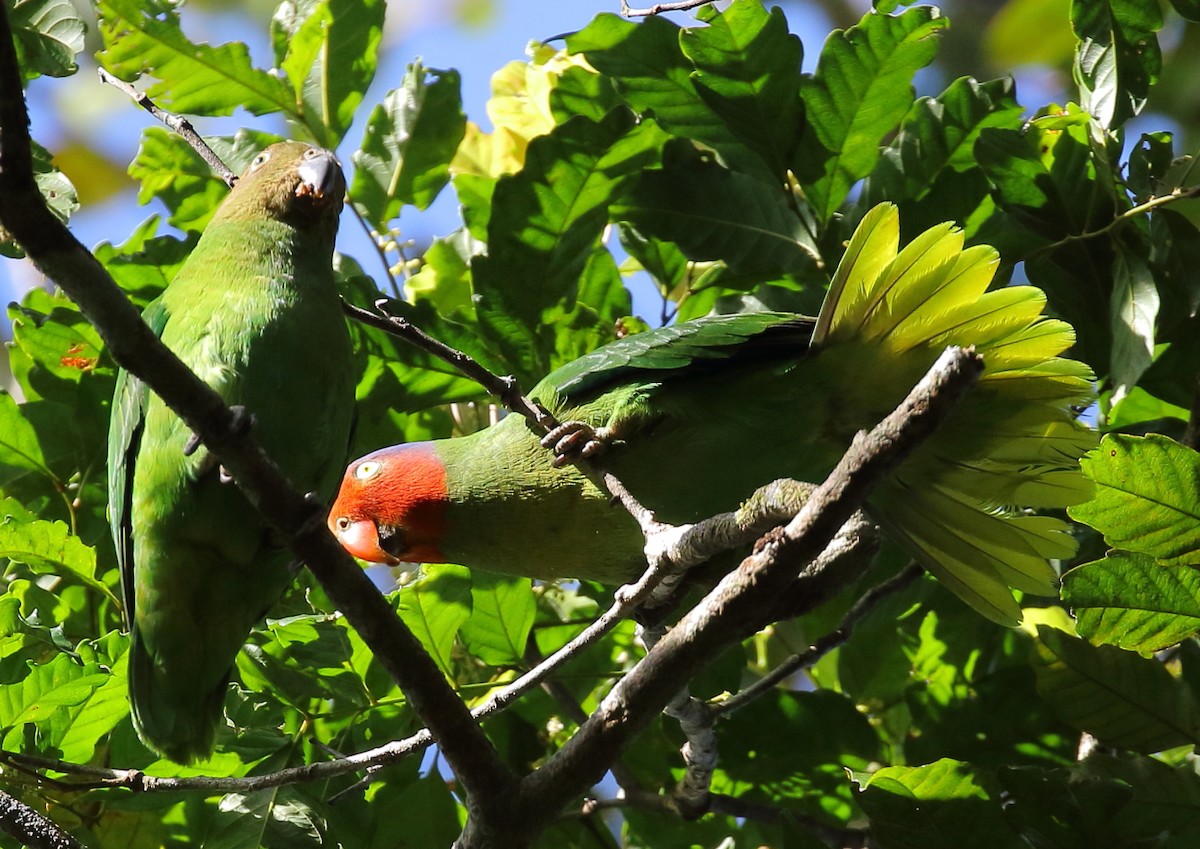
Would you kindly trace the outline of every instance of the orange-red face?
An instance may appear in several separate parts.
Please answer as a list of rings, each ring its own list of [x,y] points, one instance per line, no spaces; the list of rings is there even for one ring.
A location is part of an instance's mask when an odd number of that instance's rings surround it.
[[[413,443],[388,447],[362,457],[349,465],[328,518],[329,529],[348,552],[363,560],[387,564],[445,562],[439,546],[445,527],[445,509],[447,497],[445,468],[430,443]]]

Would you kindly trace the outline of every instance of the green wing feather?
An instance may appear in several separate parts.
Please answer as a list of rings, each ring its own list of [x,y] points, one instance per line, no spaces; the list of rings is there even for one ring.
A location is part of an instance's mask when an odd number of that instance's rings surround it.
[[[110,436],[108,444],[108,484],[109,518],[121,579],[126,626],[132,629],[135,619],[135,598],[132,530],[130,520],[133,459],[137,454],[143,432],[144,416],[149,390],[140,378],[122,369],[118,371],[110,416]],[[160,336],[168,318],[168,314],[160,298],[150,303],[143,312],[142,318],[156,336]]]
[[[542,380],[530,395],[537,399],[552,391],[563,401],[574,402],[623,383],[658,381],[687,372],[690,377],[707,365],[723,367],[734,361],[747,362],[755,358],[795,357],[807,350],[815,321],[794,314],[760,312],[714,316],[631,335],[604,346],[559,368]]]

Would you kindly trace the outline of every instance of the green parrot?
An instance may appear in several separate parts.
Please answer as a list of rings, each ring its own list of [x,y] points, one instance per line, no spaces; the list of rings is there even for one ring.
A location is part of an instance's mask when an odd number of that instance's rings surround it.
[[[1093,376],[1085,364],[1057,357],[1075,341],[1071,326],[1042,315],[1046,296],[1036,287],[1016,286],[987,291],[999,259],[991,246],[963,247],[962,232],[948,224],[931,228],[900,251],[897,208],[885,203],[868,212],[850,241],[817,320],[772,312],[710,317],[622,338],[554,371],[529,393],[561,421],[579,421],[597,430],[608,446],[601,461],[661,521],[687,524],[730,509],[775,478],[822,482],[861,429],[872,427],[896,406],[948,345],[974,346],[986,362],[983,376],[936,433],[875,487],[866,511],[906,551],[971,606],[999,623],[1015,623],[1022,615],[1010,589],[1053,595],[1057,576],[1048,559],[1069,557],[1076,548],[1065,521],[1029,513],[1023,508],[1059,508],[1086,500],[1090,490],[1077,462],[1096,438],[1070,411],[1092,395]],[[522,417],[514,415],[467,437],[386,447],[350,463],[329,518],[330,529],[352,555],[373,562],[445,562],[540,579],[579,578],[609,583],[629,582],[644,567],[643,538],[635,522],[574,467],[559,468]]]
[[[354,367],[348,330],[341,310],[332,269],[334,242],[347,184],[333,152],[301,143],[284,141],[261,152],[220,205],[191,255],[160,297],[146,308],[143,319],[183,361],[230,404],[242,406],[253,418],[253,435],[297,488],[330,496],[345,463],[354,406]],[[290,553],[209,452],[196,446],[188,426],[135,376],[120,372],[112,408],[108,459],[111,527],[122,575],[126,614],[131,633],[129,688],[134,725],[146,745],[178,763],[210,755],[232,665],[250,630],[291,581]]]

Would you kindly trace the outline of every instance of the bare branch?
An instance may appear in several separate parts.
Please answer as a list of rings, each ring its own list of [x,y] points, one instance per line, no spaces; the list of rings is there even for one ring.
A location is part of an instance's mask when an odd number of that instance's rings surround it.
[[[649,7],[640,9],[629,7],[627,0],[621,0],[621,14],[625,17],[644,17],[660,15],[667,12],[682,11],[687,11],[701,6],[710,4],[714,0],[680,0],[676,2],[657,3]]]
[[[231,170],[203,140],[192,124],[184,117],[161,109],[148,96],[131,85],[115,77],[102,68],[98,68],[98,76],[103,83],[116,87],[165,125],[183,138],[204,160],[215,173],[231,188],[239,177]]]

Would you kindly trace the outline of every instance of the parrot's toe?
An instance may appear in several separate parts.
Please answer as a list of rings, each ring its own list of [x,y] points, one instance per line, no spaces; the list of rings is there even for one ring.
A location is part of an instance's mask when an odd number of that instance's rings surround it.
[[[597,456],[605,449],[607,435],[603,428],[597,429],[584,422],[578,421],[570,421],[561,424],[554,428],[541,439],[542,446],[553,451],[554,455],[553,466],[559,467]]]

